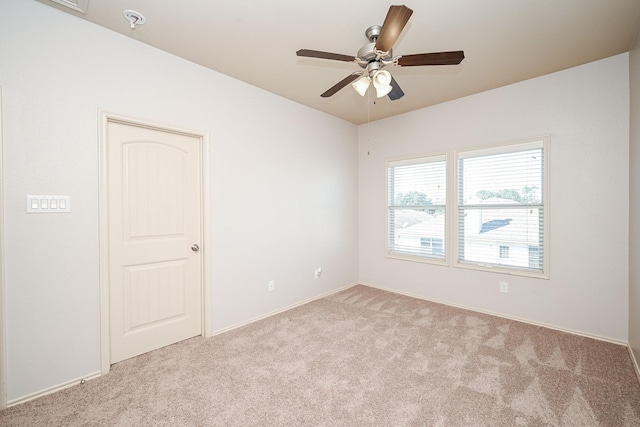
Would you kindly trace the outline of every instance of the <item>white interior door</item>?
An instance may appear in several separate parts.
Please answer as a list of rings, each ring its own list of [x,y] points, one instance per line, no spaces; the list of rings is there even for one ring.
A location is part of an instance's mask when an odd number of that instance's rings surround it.
[[[109,308],[110,364],[198,335],[202,334],[202,253],[199,249],[202,237],[201,162],[201,141],[199,137],[126,123],[109,121],[107,127],[108,231],[109,255]]]

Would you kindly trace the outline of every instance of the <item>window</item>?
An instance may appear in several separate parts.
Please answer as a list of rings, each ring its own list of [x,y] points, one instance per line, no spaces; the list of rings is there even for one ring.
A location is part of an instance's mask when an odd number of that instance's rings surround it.
[[[439,256],[443,256],[443,240],[438,238],[420,237],[422,253]]]
[[[424,261],[445,262],[446,198],[446,157],[442,155],[393,161],[387,162],[388,176],[388,237],[387,254],[392,257],[420,259]]]
[[[529,249],[529,267],[533,269],[540,269],[539,248],[536,246],[530,246]]]
[[[483,269],[489,268],[519,274],[546,276],[545,250],[548,246],[546,211],[546,138],[521,144],[471,151],[459,152],[457,158],[457,265]]]
[[[508,259],[509,257],[509,246],[500,246],[499,249],[499,258],[502,259]]]

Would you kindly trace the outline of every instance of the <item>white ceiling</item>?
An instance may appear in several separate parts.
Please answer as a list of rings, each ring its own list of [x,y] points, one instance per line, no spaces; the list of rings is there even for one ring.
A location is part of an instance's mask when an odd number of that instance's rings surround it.
[[[391,2],[387,0],[327,0],[319,1],[291,0],[188,0],[88,0],[86,15],[48,0],[39,1],[122,34],[289,99],[357,124],[384,118],[568,68],[628,51],[640,27],[640,0],[408,0],[405,4],[415,12],[394,47],[394,55],[463,50],[466,57],[459,66],[390,67],[390,71],[406,95],[397,101],[360,97],[349,85],[330,98],[321,98],[320,94],[351,73],[360,69],[355,63],[296,57],[295,52],[302,48],[355,56],[359,48],[368,42],[363,32],[372,24],[382,25]],[[132,30],[122,14],[125,9],[133,9],[143,14],[148,21]]]

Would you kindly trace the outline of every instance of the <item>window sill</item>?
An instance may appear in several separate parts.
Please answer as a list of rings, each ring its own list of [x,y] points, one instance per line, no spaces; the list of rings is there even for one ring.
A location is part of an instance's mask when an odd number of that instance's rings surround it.
[[[420,256],[414,256],[406,254],[391,252],[386,252],[386,258],[401,260],[406,261],[417,262],[425,264],[431,264],[435,265],[448,266],[450,265],[447,259],[432,258]]]
[[[456,262],[452,264],[454,268],[468,269],[472,270],[490,272],[502,274],[519,276],[542,279],[548,280],[549,276],[548,272],[537,272],[525,269],[520,269],[516,267],[504,267],[495,265],[469,262]]]

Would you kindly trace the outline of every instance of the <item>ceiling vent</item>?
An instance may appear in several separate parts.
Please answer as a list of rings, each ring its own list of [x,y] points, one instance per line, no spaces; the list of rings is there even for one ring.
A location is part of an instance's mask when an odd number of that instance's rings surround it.
[[[49,0],[51,1],[58,4],[62,5],[79,12],[84,13],[86,14],[88,2],[90,0]]]

